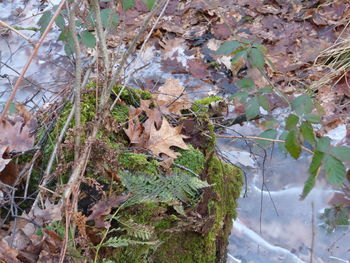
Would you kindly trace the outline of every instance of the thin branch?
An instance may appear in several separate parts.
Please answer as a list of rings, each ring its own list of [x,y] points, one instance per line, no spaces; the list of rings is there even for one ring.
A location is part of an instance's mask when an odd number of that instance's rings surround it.
[[[75,106],[73,106],[67,119],[61,131],[54,148],[50,156],[45,172],[44,171],[43,182],[39,185],[39,189],[41,187],[45,187],[49,182],[51,178],[50,175],[51,171],[59,146],[62,141],[66,131],[68,128],[70,123],[73,118],[75,110]],[[35,208],[37,203],[38,203],[40,196],[40,192],[39,192],[32,206],[32,209]]]
[[[254,136],[240,136],[222,135],[216,135],[217,138],[224,138],[241,139],[246,139],[259,140],[273,142],[283,143],[287,142],[285,140],[275,139],[265,138]],[[313,151],[309,149],[304,146],[301,146],[302,149],[307,152],[311,154],[315,154],[314,153]]]
[[[36,44],[32,53],[28,59],[18,79],[17,80],[15,85],[12,91],[0,116],[0,121],[3,120],[11,104],[15,97],[17,91],[22,82],[25,75],[32,61],[36,55],[40,47],[43,43],[55,20],[59,14],[62,8],[66,1],[67,0],[61,0],[60,4],[59,5],[49,23],[46,29],[40,38],[38,43]]]
[[[74,45],[74,49],[76,57],[75,60],[75,84],[74,88],[75,102],[75,124],[76,130],[74,150],[74,159],[75,163],[78,160],[80,143],[81,113],[81,105],[80,107],[81,99],[80,95],[81,91],[81,77],[82,73],[81,60],[81,51],[79,42],[77,34],[75,22],[76,18],[75,14],[75,10],[79,2],[74,2],[69,9],[68,4],[67,5],[67,10],[70,10],[68,15],[69,19],[69,29],[71,33]]]
[[[138,41],[145,30],[148,24],[153,17],[161,7],[163,5],[157,2],[157,6],[152,10],[141,27],[138,34],[135,37],[132,43],[129,48],[125,53],[117,69],[114,72],[110,84],[103,89],[102,92],[98,110],[97,118],[94,123],[92,133],[88,138],[85,145],[84,149],[79,160],[75,166],[70,177],[66,188],[64,194],[64,200],[68,200],[80,177],[84,170],[85,165],[90,156],[92,144],[93,144],[95,140],[102,121],[104,118],[107,112],[102,110],[105,108],[109,97],[111,89],[112,89],[121,71],[135,47]],[[165,1],[163,0],[162,2],[164,5]],[[122,91],[118,94],[118,98]]]
[[[33,44],[33,43],[30,38],[25,35],[16,29],[4,22],[5,21],[0,20],[0,26],[1,26],[5,27],[14,32],[30,43]]]
[[[160,19],[163,15],[168,5],[170,0],[166,0],[166,2],[157,19],[153,25],[152,28],[149,33],[146,37],[140,49],[138,58],[137,59],[135,63],[137,64],[137,63],[140,59],[140,57],[147,43]],[[127,84],[130,78],[131,78],[132,74],[128,74],[130,75],[127,77],[121,90],[124,90],[125,88],[126,82]],[[117,96],[117,97],[112,104],[110,108],[110,110],[112,110],[119,99],[119,96]]]
[[[101,51],[104,64],[104,65],[106,69],[106,73],[110,72],[109,71],[109,61],[106,43],[106,40],[105,35],[103,31],[101,16],[99,2],[98,0],[92,0],[92,2],[96,18],[96,29],[99,42],[99,44],[98,42]]]
[[[128,49],[124,54],[117,68],[112,74],[111,80],[107,88],[102,91],[101,99],[99,107],[100,111],[103,108],[109,96],[111,91],[124,67],[125,63],[126,63],[128,58],[134,50],[136,48],[137,44],[143,33],[146,29],[151,20],[162,7],[166,2],[168,0],[158,0],[150,13],[140,28],[138,33],[134,38]]]

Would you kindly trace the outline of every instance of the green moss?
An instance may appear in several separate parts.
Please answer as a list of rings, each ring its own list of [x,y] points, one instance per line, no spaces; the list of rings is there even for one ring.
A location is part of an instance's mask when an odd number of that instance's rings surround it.
[[[126,152],[119,155],[118,160],[123,168],[132,172],[141,172],[146,175],[152,175],[154,176],[158,174],[158,171],[159,163],[155,160],[148,161],[146,156],[142,154],[138,154],[129,152]]]
[[[135,89],[125,88],[122,92],[120,96],[120,99],[127,103],[127,104],[137,107],[140,105],[140,99],[144,100],[148,100],[152,98],[152,94],[150,92],[137,89]],[[119,94],[120,90],[121,92],[122,86],[120,85],[116,85],[112,90],[115,95]]]
[[[115,118],[117,122],[122,123],[126,122],[128,120],[129,106],[127,106],[115,105],[111,112],[113,117]]]
[[[153,262],[181,263],[212,263],[216,262],[216,254],[214,248],[205,243],[208,241],[199,233],[193,232],[181,232],[179,233],[164,234],[162,238],[164,241],[160,247],[157,250],[154,257]]]
[[[195,101],[191,108],[192,111],[197,112],[201,110],[206,112],[207,108],[208,105],[214,102],[216,102],[221,100],[224,98],[217,96],[212,96],[198,100]]]
[[[180,149],[178,150],[181,154],[175,161],[176,164],[179,164],[189,169],[198,174],[200,174],[204,168],[205,162],[205,158],[202,152],[193,148],[192,146],[189,146],[190,150],[184,150]],[[187,173],[191,175],[193,175],[185,170],[175,166],[173,166],[173,171],[176,173]]]

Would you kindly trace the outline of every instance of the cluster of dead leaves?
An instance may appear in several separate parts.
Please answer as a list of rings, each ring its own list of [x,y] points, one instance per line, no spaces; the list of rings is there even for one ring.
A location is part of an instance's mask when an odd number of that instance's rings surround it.
[[[137,146],[146,148],[151,151],[156,155],[166,154],[169,158],[175,158],[181,154],[170,148],[174,146],[184,149],[189,149],[183,140],[183,139],[187,137],[181,134],[182,126],[173,127],[163,115],[172,114],[179,114],[181,110],[189,108],[191,104],[185,92],[185,88],[180,85],[179,80],[172,79],[168,79],[164,85],[160,87],[157,94],[153,95],[153,100],[141,100],[141,104],[140,107],[136,108],[131,107],[129,113],[128,129],[123,129],[129,138],[131,143]],[[147,120],[143,122],[140,121],[139,117],[142,112],[147,116]]]
[[[43,235],[38,235],[39,227],[43,227],[55,221],[61,220],[62,216],[61,211],[63,205],[57,204],[53,204],[46,200],[44,209],[36,207],[27,214],[22,215],[22,217],[17,219],[16,223],[12,223],[10,227],[10,234],[2,239],[0,242],[0,262],[12,263],[17,262],[25,262],[29,263],[44,262],[54,263],[59,261],[61,246],[62,248],[62,240],[54,230],[42,229]]]
[[[7,167],[11,161],[10,153],[14,151],[16,152],[20,152],[28,150],[32,148],[34,144],[34,132],[37,126],[37,122],[35,118],[27,111],[23,105],[17,105],[17,114],[14,116],[10,116],[6,119],[0,120],[0,135],[1,133],[0,142],[0,180],[5,183],[12,184],[17,176],[7,171],[12,171],[17,169],[9,169],[13,167]]]

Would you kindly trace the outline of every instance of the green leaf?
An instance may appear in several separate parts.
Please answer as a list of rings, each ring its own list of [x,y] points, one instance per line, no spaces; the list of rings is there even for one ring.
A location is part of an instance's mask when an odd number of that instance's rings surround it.
[[[235,92],[232,96],[234,98],[239,98],[241,103],[245,102],[247,99],[249,95],[249,93],[244,91],[237,91],[239,92]]]
[[[144,1],[146,4],[148,9],[152,9],[156,0],[144,0]]]
[[[316,176],[318,174],[318,170],[322,163],[324,157],[324,153],[317,151],[315,151],[311,162],[308,170],[310,174]]]
[[[14,103],[10,103],[9,110],[9,114],[15,114],[17,111],[16,107]]]
[[[134,6],[135,2],[135,0],[125,0],[121,1],[123,2],[123,9],[126,10],[130,9]]]
[[[308,170],[310,174],[304,185],[303,190],[301,197],[301,200],[305,199],[306,195],[307,196],[314,186],[319,172],[318,172],[321,165],[324,157],[324,153],[317,151],[314,154]]]
[[[270,111],[270,106],[269,101],[266,96],[262,95],[258,95],[258,99],[259,103],[260,106],[267,111]]]
[[[330,139],[327,137],[324,137],[320,138],[317,142],[317,150],[322,152],[327,153],[329,151],[330,147]]]
[[[235,55],[234,56],[231,60],[231,64],[234,65],[238,62],[239,58],[243,56],[245,59],[247,56],[247,49],[245,48],[242,48],[238,49],[232,52],[231,54]]]
[[[346,175],[346,169],[343,163],[330,155],[326,154],[325,156],[324,163],[325,170],[327,177],[328,181],[335,186],[339,187],[341,186]]]
[[[313,128],[310,122],[306,121],[303,121],[300,127],[301,134],[303,135],[303,138],[313,146],[317,145],[316,144],[316,139],[314,133]]]
[[[258,137],[270,139],[275,139],[277,135],[277,130],[273,129],[269,129],[261,133]],[[259,140],[258,139],[254,141],[262,147],[265,147],[273,143],[269,141]]]
[[[283,142],[279,143],[278,144],[278,148],[282,153],[287,154],[287,151],[285,147],[285,143],[281,143]],[[287,131],[283,131],[281,135],[279,136],[279,140],[281,140],[285,141],[288,134],[288,132]]]
[[[255,87],[254,82],[251,78],[243,78],[245,79],[238,80],[236,83],[240,88],[251,89]]]
[[[260,88],[258,91],[260,93],[273,93],[274,92],[272,88],[267,86],[267,87]]]
[[[245,111],[247,119],[248,120],[254,119],[260,113],[259,109],[259,105],[258,101],[256,97],[254,97],[247,102],[245,106]]]
[[[101,18],[102,26],[105,28],[111,29],[114,26],[118,24],[119,20],[118,16],[115,12],[110,9],[106,8],[108,9],[105,9],[101,10]],[[111,19],[111,23],[109,26],[109,19]],[[112,16],[111,18],[109,17]]]
[[[286,138],[285,147],[290,154],[294,159],[298,159],[301,153],[301,147],[300,143],[298,139],[298,135],[296,131],[294,130],[289,132]]]
[[[236,41],[228,41],[219,47],[219,49],[215,52],[219,55],[228,55],[230,54],[241,46],[240,42]]]
[[[274,129],[279,126],[279,121],[275,119],[270,119],[268,120],[267,120],[263,122],[263,126],[269,129]]]
[[[64,45],[64,50],[67,56],[71,56],[74,52],[74,51],[70,46],[68,43]]]
[[[60,30],[64,30],[65,26],[65,21],[62,15],[58,15],[55,21],[55,23],[59,28]]]
[[[90,32],[88,30],[84,30],[86,31],[83,31],[81,36],[82,42],[85,46],[92,48],[94,48],[96,44],[96,39],[94,35]]]
[[[304,200],[306,197],[308,195],[315,185],[316,180],[317,176],[315,175],[310,175],[305,182],[304,185],[301,197],[299,198],[302,200]]]
[[[258,43],[255,43],[251,46],[254,48],[258,49],[262,54],[266,54],[268,51],[266,47],[265,46]]]
[[[40,30],[41,34],[45,31],[49,23],[53,16],[54,15],[50,12],[52,11],[45,11],[41,17],[40,18],[37,24],[40,26]]]
[[[312,123],[320,123],[321,121],[321,117],[319,115],[313,114],[305,114],[304,117],[306,120]]]
[[[309,95],[303,94],[294,99],[294,100],[292,103],[292,109],[299,115],[311,113],[311,112],[313,109],[313,104],[312,100]]]
[[[348,147],[343,146],[339,146],[330,149],[329,153],[336,158],[341,161],[350,161],[350,148]]]
[[[109,238],[103,245],[105,247],[112,247],[116,248],[121,247],[128,246],[130,243],[128,239],[125,239],[117,237],[111,237],[113,238]]]
[[[299,117],[293,114],[289,114],[288,118],[287,116],[285,123],[286,121],[286,130],[291,131],[296,129],[296,125],[297,125],[299,121]]]
[[[251,48],[250,52],[248,52],[248,57],[249,61],[253,67],[259,68],[262,69],[264,67],[265,63],[265,57],[264,55],[259,49],[255,48]]]

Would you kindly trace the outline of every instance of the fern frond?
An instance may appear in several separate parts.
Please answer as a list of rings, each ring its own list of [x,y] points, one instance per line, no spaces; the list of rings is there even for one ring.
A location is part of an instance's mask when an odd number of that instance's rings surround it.
[[[105,247],[112,247],[116,248],[123,247],[131,245],[155,245],[159,242],[157,241],[141,241],[133,240],[125,238],[115,237],[111,237],[113,238],[109,238],[103,245]]]
[[[124,230],[126,230],[128,235],[133,237],[138,238],[142,240],[150,240],[154,233],[154,227],[136,223],[132,221],[124,222],[120,220],[119,221],[120,223],[124,225]]]
[[[141,175],[133,175],[127,172],[124,172],[119,175],[122,181],[129,192],[133,194],[133,198],[134,198],[140,202],[169,202],[180,201],[186,203],[190,202],[194,198],[196,197],[200,189],[211,186],[206,182],[201,180],[196,177],[186,174],[177,174],[169,176],[157,177],[158,178]]]

